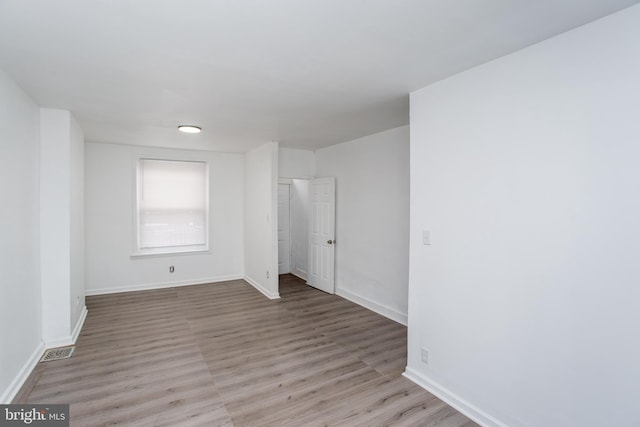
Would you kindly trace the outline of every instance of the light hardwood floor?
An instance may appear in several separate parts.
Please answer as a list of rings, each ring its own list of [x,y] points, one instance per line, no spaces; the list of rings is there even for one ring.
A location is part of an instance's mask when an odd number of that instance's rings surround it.
[[[71,426],[307,426],[475,426],[473,422],[400,375],[406,363],[406,328],[344,299],[315,290],[292,275],[282,275],[280,279],[281,300],[271,302],[242,280],[213,284],[87,297],[89,313],[72,359],[39,364],[32,379],[21,393],[20,401],[38,403],[71,403]]]

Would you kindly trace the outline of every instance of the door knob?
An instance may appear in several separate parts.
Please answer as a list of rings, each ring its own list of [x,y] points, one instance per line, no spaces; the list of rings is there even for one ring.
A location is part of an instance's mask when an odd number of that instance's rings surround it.
[[[335,240],[328,240],[327,243],[328,244],[330,245],[335,243]]]

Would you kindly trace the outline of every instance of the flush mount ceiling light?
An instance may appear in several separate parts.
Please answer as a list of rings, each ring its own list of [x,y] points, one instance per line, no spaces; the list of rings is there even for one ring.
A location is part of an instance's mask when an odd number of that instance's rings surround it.
[[[201,128],[197,126],[191,125],[180,125],[179,127],[178,125],[178,130],[185,133],[193,133],[191,134],[199,133],[201,132]]]

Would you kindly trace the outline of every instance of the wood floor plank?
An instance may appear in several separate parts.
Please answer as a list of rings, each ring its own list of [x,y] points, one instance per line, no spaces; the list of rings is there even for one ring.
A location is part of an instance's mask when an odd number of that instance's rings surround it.
[[[406,327],[339,297],[310,288],[293,275],[282,275],[280,279],[281,300],[270,301],[242,280],[156,290],[86,297],[89,312],[74,355],[69,359],[39,364],[35,374],[19,395],[21,402],[71,403],[71,425],[80,427],[111,426],[378,426],[382,425],[472,427],[475,423],[400,375],[406,364]]]

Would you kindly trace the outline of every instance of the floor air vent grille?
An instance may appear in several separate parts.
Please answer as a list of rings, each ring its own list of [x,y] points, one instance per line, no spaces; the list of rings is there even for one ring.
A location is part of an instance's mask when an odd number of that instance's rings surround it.
[[[70,358],[73,353],[75,349],[74,345],[69,347],[63,347],[51,349],[47,350],[39,362],[45,362]]]

